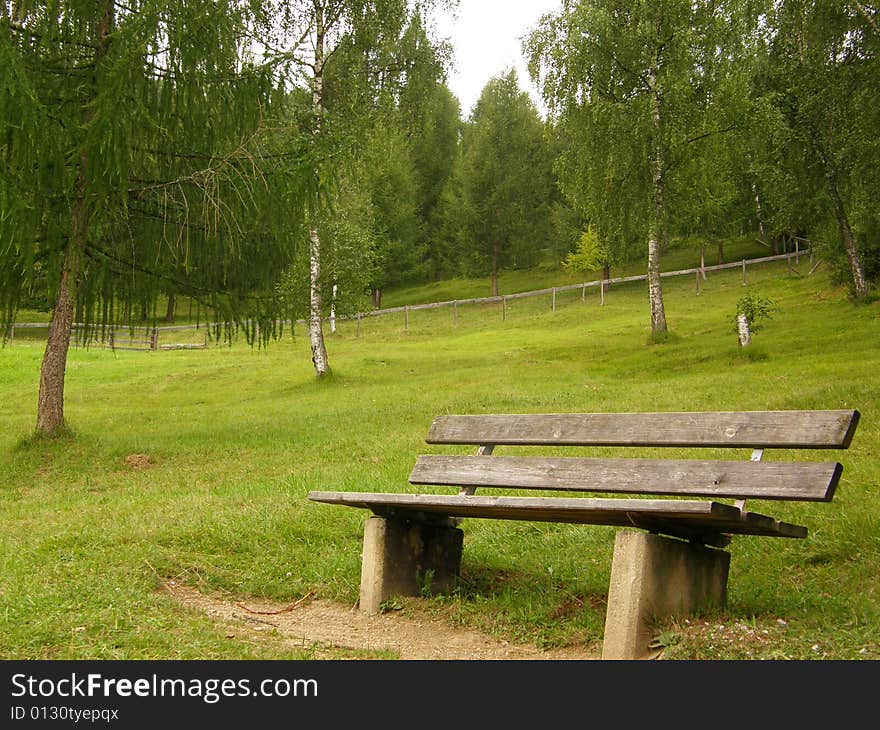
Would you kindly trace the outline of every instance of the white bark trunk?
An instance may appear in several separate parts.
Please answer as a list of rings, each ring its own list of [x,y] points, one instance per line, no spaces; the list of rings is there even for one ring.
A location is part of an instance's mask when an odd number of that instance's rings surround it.
[[[660,271],[660,253],[663,234],[664,202],[661,115],[659,90],[657,86],[656,69],[652,69],[649,74],[649,82],[651,90],[653,146],[653,208],[648,240],[648,278],[652,336],[661,337],[667,333],[667,325],[663,301]]]
[[[750,334],[750,327],[748,319],[744,313],[737,316],[737,319],[739,343],[741,347],[749,346],[751,337]]]
[[[811,143],[824,168],[827,190],[838,225],[841,237],[847,256],[851,272],[856,297],[863,298],[868,293],[868,287],[855,238],[853,234],[839,189],[836,169],[830,156],[824,150],[814,136]]]
[[[310,298],[309,333],[312,359],[316,374],[319,378],[329,374],[330,370],[323,333],[322,322],[323,303],[320,289],[321,273],[321,243],[317,226],[314,222],[309,229],[310,247]],[[322,127],[324,110],[323,103],[323,82],[325,31],[322,7],[316,4],[315,47],[314,71],[312,83],[314,126],[313,133],[317,140],[320,136]],[[320,174],[316,168],[315,173],[316,177]],[[312,211],[312,215],[316,215],[317,211]]]
[[[332,290],[332,294],[330,314],[330,325],[331,333],[336,333],[336,307],[337,285],[334,284]]]
[[[322,319],[322,299],[320,289],[321,264],[320,257],[320,240],[317,228],[313,227],[310,230],[310,302],[309,333],[313,364],[318,378],[329,374],[329,366],[323,334]]]

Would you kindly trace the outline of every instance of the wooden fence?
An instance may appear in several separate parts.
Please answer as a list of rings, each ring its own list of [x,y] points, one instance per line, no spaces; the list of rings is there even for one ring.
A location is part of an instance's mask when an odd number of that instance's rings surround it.
[[[507,319],[507,302],[534,297],[549,296],[551,311],[556,311],[558,294],[579,290],[584,301],[588,289],[599,289],[600,303],[604,305],[606,290],[610,285],[647,280],[647,274],[638,275],[597,280],[524,292],[493,296],[410,305],[367,311],[348,316],[334,316],[334,326],[336,320],[355,321],[357,337],[361,335],[361,322],[363,318],[400,314],[404,315],[404,330],[409,329],[409,316],[412,312],[445,308],[452,308],[453,323],[457,323],[458,308],[462,306],[486,304],[501,304],[502,321]],[[90,339],[87,344],[76,337],[77,330],[83,328],[81,324],[74,324],[74,342],[78,347],[94,342],[115,350],[142,350],[201,349],[207,347],[209,323],[197,325],[107,328],[108,335],[102,335],[101,339]],[[813,265],[812,249],[806,251],[796,248],[794,252],[727,263],[666,272],[661,272],[661,278],[688,276],[696,276],[696,294],[700,293],[701,279],[705,279],[707,272],[731,269],[741,269],[743,286],[747,284],[747,267],[773,262],[787,261],[789,273],[793,270],[791,262],[798,264],[801,257],[809,257],[812,274],[818,265]],[[205,329],[204,342],[190,343],[159,344],[159,336],[168,332]],[[34,328],[48,328],[48,323],[29,323],[25,324],[12,324],[9,342],[14,342],[15,329]],[[295,324],[305,324],[305,320],[297,320]],[[94,328],[94,332],[102,332],[102,328]]]
[[[638,275],[597,280],[524,292],[486,297],[453,300],[373,310],[345,318],[356,320],[358,335],[360,331],[360,322],[362,318],[397,314],[404,314],[404,328],[408,329],[410,312],[450,307],[453,311],[453,321],[457,322],[457,311],[460,306],[484,304],[501,304],[502,321],[507,318],[507,303],[514,300],[549,295],[551,311],[556,311],[558,295],[565,292],[580,291],[582,300],[586,298],[587,289],[599,289],[600,303],[604,304],[606,288],[614,284],[647,280],[647,274]],[[707,272],[731,269],[741,269],[743,286],[747,284],[747,267],[770,262],[787,261],[791,272],[791,262],[799,263],[799,258],[809,256],[812,265],[812,251],[797,250],[788,253],[752,259],[744,259],[734,262],[686,269],[661,273],[661,278],[695,275],[697,294],[701,290],[700,280],[705,278]],[[810,274],[816,269],[812,267]]]
[[[74,323],[71,339],[71,344],[75,347],[88,347],[97,346],[112,350],[133,351],[149,351],[183,349],[202,349],[207,347],[208,338],[206,329],[204,341],[187,343],[160,343],[160,335],[174,331],[191,330],[207,327],[203,325],[189,325],[162,327],[154,326],[111,326],[105,327],[95,326],[87,328],[81,323]],[[50,323],[15,323],[10,327],[8,345],[14,345],[16,330],[48,330]]]

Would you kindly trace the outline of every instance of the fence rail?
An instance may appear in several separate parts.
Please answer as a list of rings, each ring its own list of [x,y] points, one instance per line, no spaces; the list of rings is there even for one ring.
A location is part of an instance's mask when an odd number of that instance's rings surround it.
[[[494,296],[459,299],[370,310],[353,315],[334,317],[338,320],[356,321],[359,336],[361,318],[404,313],[406,328],[410,312],[452,307],[454,311],[460,306],[484,304],[502,304],[502,317],[506,319],[506,302],[540,296],[551,296],[551,307],[555,311],[557,294],[580,290],[585,297],[586,289],[599,288],[603,303],[606,288],[611,285],[648,280],[647,274],[594,280],[580,283]],[[140,326],[107,328],[111,334],[109,343],[105,340],[96,340],[113,349],[165,350],[176,349],[200,349],[207,346],[207,333],[205,343],[158,344],[159,334],[166,333],[211,328],[215,323],[161,326]],[[706,272],[741,268],[745,285],[747,267],[770,262],[788,261],[789,267],[793,259],[797,262],[803,256],[809,256],[812,264],[812,250],[802,250],[798,248],[793,252],[721,264],[695,267],[673,271],[661,272],[661,278],[696,275],[698,293],[700,277],[704,277]],[[49,322],[43,323],[15,323],[11,325],[11,340],[16,329],[49,328]],[[114,332],[130,332],[128,344],[116,343]],[[134,335],[137,332],[147,332],[146,336],[137,341]],[[74,331],[85,326],[80,323],[73,323]],[[305,320],[299,319],[294,324],[305,324]],[[284,324],[292,324],[287,319]],[[812,266],[810,273],[817,267]]]
[[[485,297],[452,300],[422,304],[409,305],[373,310],[357,314],[348,318],[381,316],[390,314],[403,313],[447,307],[481,304],[503,303],[507,301],[540,296],[554,295],[559,293],[599,287],[601,290],[610,285],[647,280],[647,274],[596,280],[574,284],[552,287],[537,290]],[[661,272],[661,278],[675,277],[728,269],[742,268],[744,272],[748,266],[770,262],[798,260],[801,256],[810,255],[807,251],[799,250],[794,252],[752,259],[743,259],[735,262],[706,266],[701,266],[675,271]]]

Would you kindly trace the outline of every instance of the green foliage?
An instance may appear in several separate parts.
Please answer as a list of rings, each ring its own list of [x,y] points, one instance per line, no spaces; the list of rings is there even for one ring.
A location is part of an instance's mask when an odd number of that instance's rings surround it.
[[[157,299],[170,289],[202,299],[226,320],[266,315],[267,301],[261,298],[294,253],[284,231],[301,216],[303,187],[295,152],[281,148],[274,131],[283,103],[269,69],[251,61],[242,30],[253,22],[249,6],[193,0],[184,3],[150,0],[126,6],[107,1],[96,3],[31,3],[20,5],[18,20],[0,19],[0,202],[0,305],[8,320],[29,292],[46,291],[53,307],[63,266],[75,266],[77,319],[91,325],[122,321],[125,313],[143,307],[155,320]]]
[[[681,636],[673,631],[661,631],[658,635],[653,638],[649,644],[649,648],[656,649],[667,649],[676,645],[681,642]]]
[[[584,273],[596,271],[611,263],[610,255],[606,244],[601,240],[593,227],[589,226],[580,237],[576,250],[568,255],[563,263],[563,268],[567,271],[578,273]]]
[[[464,130],[461,161],[454,178],[455,189],[445,210],[458,237],[457,254],[460,274],[477,270],[497,272],[502,267],[528,267],[534,263],[540,242],[548,239],[552,233],[551,211],[553,180],[550,157],[542,122],[531,99],[519,86],[515,71],[492,79],[485,87]]]
[[[428,242],[440,193],[457,154],[458,105],[443,82],[450,49],[430,36],[422,15],[433,3],[410,4],[403,0],[364,3],[357,0],[323,0],[313,5],[331,25],[326,36],[321,116],[306,122],[314,131],[312,158],[323,162],[313,168],[326,193],[315,209],[318,218],[331,207],[340,176],[353,164],[359,169],[359,185],[371,200],[371,247],[370,286],[377,291],[402,281],[423,279],[432,265],[428,257]],[[317,15],[308,11],[291,15],[284,24],[290,37],[307,38]],[[307,68],[312,64],[308,42],[292,50]],[[360,264],[352,260],[349,269]]]
[[[332,306],[338,316],[347,316],[368,310],[368,294],[374,275],[377,254],[376,213],[368,192],[362,185],[363,170],[355,164],[347,172],[343,173],[330,203],[331,207],[318,219],[318,227],[321,232],[323,276],[320,283],[322,297],[328,306]],[[275,286],[275,293],[287,318],[294,320],[307,318],[309,313],[309,278],[307,257],[299,256],[295,263],[283,272]],[[304,248],[308,232],[304,227],[297,231]]]
[[[876,277],[877,268],[873,261],[880,213],[876,200],[880,158],[880,140],[875,132],[880,119],[880,40],[875,19],[856,3],[831,0],[821,3],[788,2],[773,5],[767,17],[766,41],[762,48],[753,93],[764,100],[775,113],[772,142],[768,140],[772,163],[765,166],[764,175],[772,204],[790,231],[834,243],[830,263],[856,287],[857,267],[868,280]]]
[[[738,317],[744,314],[749,324],[749,328],[752,333],[763,328],[763,321],[770,318],[775,308],[774,303],[768,298],[757,295],[750,288],[738,300],[736,304],[735,314],[733,317],[733,331],[738,332]]]

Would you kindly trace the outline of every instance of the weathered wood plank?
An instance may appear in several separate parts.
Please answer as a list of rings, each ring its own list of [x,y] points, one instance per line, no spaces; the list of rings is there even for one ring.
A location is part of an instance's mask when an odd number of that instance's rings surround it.
[[[475,489],[484,487],[687,496],[831,501],[843,467],[838,463],[697,460],[554,457],[424,455],[419,457],[409,479],[413,485],[435,484]]]
[[[318,502],[368,509],[379,515],[438,514],[462,518],[484,518],[600,525],[649,529],[670,534],[664,525],[696,533],[705,532],[803,538],[807,533],[806,528],[788,524],[756,513],[743,513],[735,507],[715,502],[691,500],[672,500],[587,498],[480,496],[335,492],[309,492],[309,499]]]
[[[720,447],[755,448],[848,448],[860,416],[857,410],[795,411],[631,413],[469,415],[446,415],[435,418],[426,440],[429,444],[478,444],[515,445]]]

